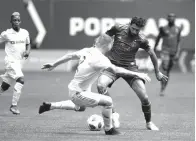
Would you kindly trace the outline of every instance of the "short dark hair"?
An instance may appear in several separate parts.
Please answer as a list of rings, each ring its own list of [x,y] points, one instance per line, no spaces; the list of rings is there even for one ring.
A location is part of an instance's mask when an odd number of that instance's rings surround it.
[[[13,12],[11,16],[12,17],[16,16],[20,16],[20,13],[18,12]]]
[[[135,24],[139,27],[143,28],[145,26],[146,22],[147,21],[143,18],[135,16],[135,17],[132,18],[130,24],[130,25]]]

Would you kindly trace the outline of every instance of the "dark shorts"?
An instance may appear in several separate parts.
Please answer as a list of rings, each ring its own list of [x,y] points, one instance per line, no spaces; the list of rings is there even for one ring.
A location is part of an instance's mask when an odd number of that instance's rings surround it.
[[[141,80],[145,83],[145,79],[144,81],[143,79],[138,77],[139,76],[134,76],[124,77],[120,76],[108,69],[107,69],[103,71],[102,74],[107,76],[111,78],[113,81],[108,87],[110,88],[115,81],[119,78],[121,77],[122,78],[131,86],[132,86],[132,84],[136,79],[140,79]],[[124,68],[131,71],[138,72],[139,70],[138,71],[138,66],[136,65],[128,67],[122,67]]]

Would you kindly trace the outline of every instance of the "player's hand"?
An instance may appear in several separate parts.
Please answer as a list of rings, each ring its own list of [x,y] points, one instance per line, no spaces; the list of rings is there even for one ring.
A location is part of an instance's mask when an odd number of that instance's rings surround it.
[[[167,82],[168,81],[168,77],[167,76],[163,74],[159,71],[159,72],[156,73],[156,77],[158,81],[162,81]]]
[[[151,78],[147,75],[149,74],[143,73],[139,73],[138,76],[139,77],[144,80],[146,81],[144,82],[150,82],[151,80]]]
[[[55,67],[52,63],[46,63],[48,64],[44,64],[41,69],[45,69],[49,71],[53,70]]]

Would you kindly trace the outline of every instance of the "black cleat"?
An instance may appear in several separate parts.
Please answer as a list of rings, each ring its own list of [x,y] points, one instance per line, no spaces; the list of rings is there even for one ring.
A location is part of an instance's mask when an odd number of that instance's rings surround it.
[[[105,134],[108,135],[119,135],[121,133],[119,131],[114,128],[112,128],[108,131],[105,131]]]
[[[41,114],[45,112],[50,110],[51,104],[49,103],[43,102],[43,103],[39,108],[39,114]]]
[[[84,106],[80,106],[79,109],[75,110],[77,112],[81,112],[85,111],[86,107]]]

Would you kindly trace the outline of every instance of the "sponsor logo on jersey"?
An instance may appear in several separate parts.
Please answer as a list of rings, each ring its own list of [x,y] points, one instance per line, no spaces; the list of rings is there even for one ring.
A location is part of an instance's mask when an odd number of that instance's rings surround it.
[[[18,41],[10,41],[11,44],[16,44],[25,43],[25,41],[24,40],[20,40]]]

